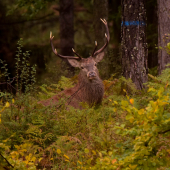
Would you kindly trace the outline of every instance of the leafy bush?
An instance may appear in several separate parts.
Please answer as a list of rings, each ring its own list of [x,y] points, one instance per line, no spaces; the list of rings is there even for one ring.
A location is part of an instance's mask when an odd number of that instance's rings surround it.
[[[59,169],[82,169],[86,170],[93,169],[104,169],[109,170],[124,169],[128,170],[132,169],[145,170],[168,169],[170,166],[169,159],[170,149],[169,138],[170,116],[169,99],[170,69],[168,68],[158,77],[149,75],[152,80],[146,84],[147,90],[138,91],[132,82],[123,78],[117,79],[112,78],[104,81],[105,89],[105,97],[101,106],[90,108],[85,104],[83,104],[84,109],[80,110],[70,107],[68,111],[65,104],[68,101],[60,100],[61,106],[57,108],[57,105],[45,107],[36,102],[50,97],[66,88],[72,87],[76,81],[76,77],[72,79],[62,78],[58,84],[52,84],[51,86],[43,85],[38,88],[35,85],[35,70],[30,67],[26,56],[23,63],[20,58],[16,59],[18,63],[16,69],[21,70],[16,72],[16,85],[17,93],[15,97],[10,92],[2,92],[1,96],[6,97],[5,104],[0,103],[0,132],[0,159],[1,163],[0,168],[4,167],[10,169],[50,169],[54,170]],[[19,45],[18,52],[18,56],[24,56]],[[28,57],[28,52],[24,54]]]

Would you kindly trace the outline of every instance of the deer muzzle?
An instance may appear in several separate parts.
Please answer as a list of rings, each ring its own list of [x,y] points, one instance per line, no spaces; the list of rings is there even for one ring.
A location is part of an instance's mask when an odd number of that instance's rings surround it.
[[[88,72],[87,76],[89,79],[93,79],[97,76],[96,72],[92,71],[90,72]]]

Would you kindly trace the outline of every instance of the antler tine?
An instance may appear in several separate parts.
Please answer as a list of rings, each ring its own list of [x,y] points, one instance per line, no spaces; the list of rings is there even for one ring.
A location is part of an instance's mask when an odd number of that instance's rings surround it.
[[[105,36],[106,38],[106,44],[105,42],[104,46],[94,53],[94,56],[102,52],[107,46],[109,42],[110,38],[109,29],[108,28],[107,21],[105,19],[101,19],[100,17],[100,20],[104,23],[106,30]]]
[[[97,48],[97,41],[95,41],[95,47],[93,51],[92,56],[93,57],[95,52]]]
[[[101,19],[100,17],[100,20],[105,24],[107,24],[107,21],[105,19]]]
[[[78,53],[77,54],[73,48],[72,49],[73,53],[79,57],[79,59],[83,59],[82,58]]]
[[[52,37],[52,32],[50,32],[50,41],[53,52],[55,55],[61,58],[69,59],[73,59],[80,60],[81,58],[80,57],[68,56],[64,56],[60,54],[59,55],[57,51],[54,47],[52,41],[54,37],[53,35]]]

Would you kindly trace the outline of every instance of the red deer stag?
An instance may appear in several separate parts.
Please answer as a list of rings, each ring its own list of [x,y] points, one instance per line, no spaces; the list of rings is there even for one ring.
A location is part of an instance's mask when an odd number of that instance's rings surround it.
[[[96,51],[97,46],[97,42],[95,40],[95,47],[92,54],[89,58],[83,58],[72,49],[74,53],[77,57],[71,56],[65,56],[58,54],[58,53],[54,47],[52,41],[54,37],[51,32],[50,35],[50,41],[52,48],[53,51],[55,55],[61,58],[66,58],[70,64],[74,67],[77,67],[81,69],[81,70],[78,76],[78,83],[75,87],[68,89],[65,90],[59,94],[58,94],[54,96],[49,99],[39,102],[46,106],[51,104],[55,104],[61,97],[63,95],[64,95],[70,99],[67,100],[67,104],[72,106],[76,108],[80,108],[79,103],[80,102],[85,102],[89,104],[91,106],[95,104],[101,104],[103,98],[104,92],[104,87],[102,81],[99,76],[99,73],[97,67],[97,63],[101,61],[103,59],[104,55],[104,50],[107,46],[109,42],[110,37],[107,22],[105,19],[101,19],[101,20],[104,24],[106,28],[106,34],[105,32],[106,42],[103,47]]]

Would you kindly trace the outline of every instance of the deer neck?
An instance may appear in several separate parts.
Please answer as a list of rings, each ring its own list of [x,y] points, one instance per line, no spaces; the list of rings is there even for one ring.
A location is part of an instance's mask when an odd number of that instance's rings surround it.
[[[83,77],[82,75],[79,75],[79,79],[78,86],[79,90],[78,94],[81,100],[81,101],[86,102],[90,105],[96,104],[100,104],[102,101],[102,100],[104,93],[104,88],[102,80],[98,77],[96,79],[92,79],[92,80],[87,79],[87,77]]]

